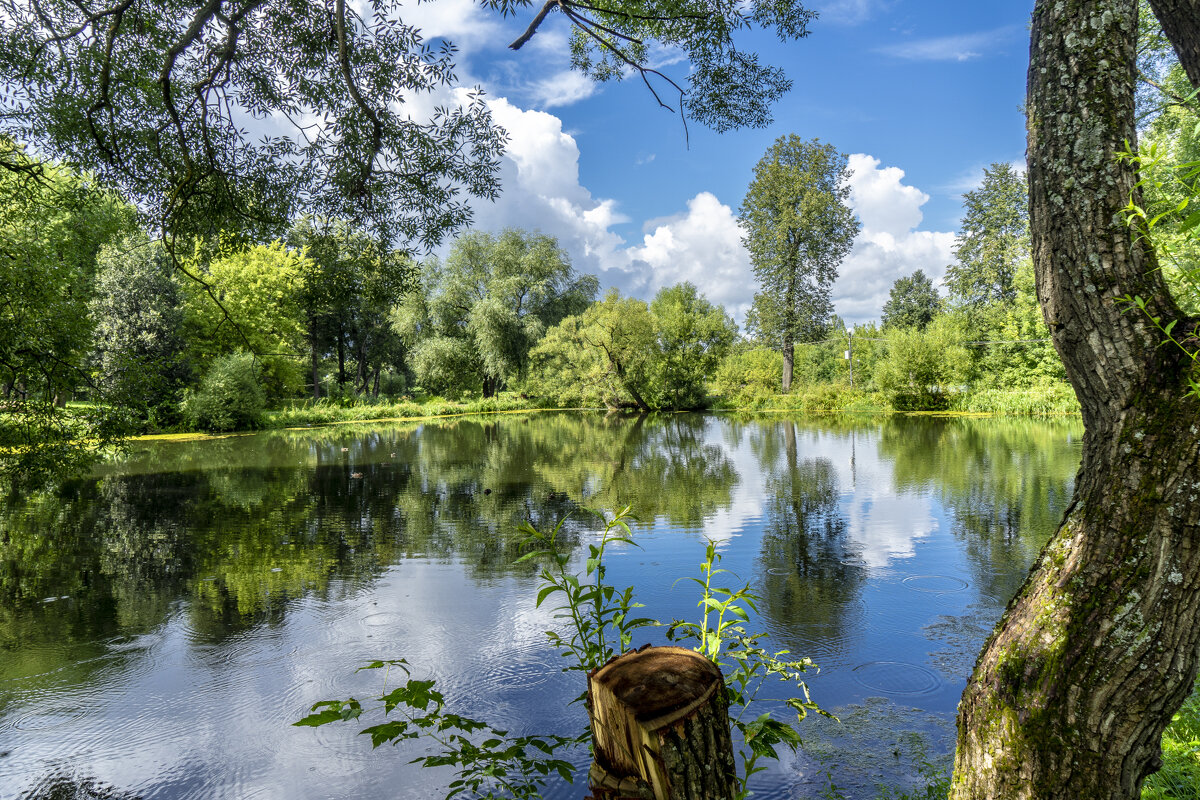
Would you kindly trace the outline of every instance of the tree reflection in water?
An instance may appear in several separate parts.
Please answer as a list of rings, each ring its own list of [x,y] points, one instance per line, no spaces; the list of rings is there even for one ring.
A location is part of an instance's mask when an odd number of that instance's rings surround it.
[[[772,633],[791,650],[814,658],[820,666],[822,656],[841,650],[861,622],[862,610],[858,602],[866,574],[847,539],[847,524],[839,508],[838,474],[828,457],[798,458],[795,425],[790,419],[773,426],[783,449],[783,464],[769,477],[759,561],[762,571],[760,582]]]

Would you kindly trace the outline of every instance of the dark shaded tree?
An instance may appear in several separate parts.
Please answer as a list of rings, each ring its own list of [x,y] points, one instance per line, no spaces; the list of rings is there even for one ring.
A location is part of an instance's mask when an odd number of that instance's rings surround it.
[[[192,368],[186,354],[183,308],[179,290],[169,258],[160,244],[139,233],[104,248],[100,254],[94,297],[90,307],[103,401],[128,410],[142,423],[152,428],[170,425],[177,421],[181,392],[192,379]]]
[[[305,251],[309,267],[299,299],[308,341],[309,379],[314,399],[321,397],[321,366],[328,358],[336,358],[335,381],[342,392],[350,381],[353,393],[378,395],[381,375],[386,368],[403,374],[407,368],[407,349],[390,322],[390,313],[396,302],[416,287],[418,266],[404,253],[389,247],[386,243],[346,224],[307,216],[298,221],[289,232],[288,243]]]

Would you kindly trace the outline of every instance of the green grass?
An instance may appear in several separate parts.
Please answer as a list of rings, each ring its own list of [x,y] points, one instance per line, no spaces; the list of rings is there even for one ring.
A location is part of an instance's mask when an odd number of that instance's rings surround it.
[[[322,401],[310,402],[288,408],[267,412],[264,416],[264,427],[270,429],[376,420],[424,418],[468,414],[497,413],[548,408],[547,404],[534,399],[525,399],[511,392],[496,397],[463,401],[447,400],[439,397],[427,398],[419,402],[410,400],[380,403],[367,402],[344,405]]]
[[[856,413],[892,413],[896,411],[881,392],[863,390],[835,384],[816,384],[800,387],[788,394],[746,394],[734,397],[718,397],[713,405],[715,409],[737,411],[769,411],[792,410],[811,413],[846,412]],[[1047,416],[1080,414],[1080,407],[1071,387],[1063,382],[1024,389],[1001,389],[983,388],[951,395],[947,412],[1004,416]]]
[[[993,389],[985,388],[956,395],[952,401],[951,408],[955,411],[1013,416],[1047,416],[1080,413],[1080,406],[1072,388],[1067,383],[1055,383],[1026,389]]]
[[[1200,800],[1200,685],[1198,685],[1166,730],[1162,738],[1163,766],[1161,770],[1148,778],[1143,787],[1142,800]]]
[[[800,388],[788,394],[751,394],[730,398],[718,398],[714,403],[714,409],[744,411],[773,411],[792,410],[811,413],[846,412],[864,412],[885,413],[891,410],[879,392],[866,392],[846,386],[831,384],[815,384]]]

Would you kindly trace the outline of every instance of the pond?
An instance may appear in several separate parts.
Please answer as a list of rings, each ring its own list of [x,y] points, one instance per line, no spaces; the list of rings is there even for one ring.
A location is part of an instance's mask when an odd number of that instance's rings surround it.
[[[581,674],[567,671],[543,632],[561,627],[547,604],[536,608],[537,575],[530,562],[517,564],[522,519],[544,528],[573,513],[567,534],[579,560],[598,528],[578,507],[635,509],[635,546],[612,551],[608,576],[617,587],[633,584],[650,617],[694,619],[697,595],[681,576],[697,575],[707,539],[716,541],[726,566],[764,598],[750,626],[769,633],[767,645],[812,658],[821,669],[808,680],[814,699],[842,721],[804,720],[804,749],[756,779],[757,797],[811,797],[835,784],[847,798],[873,798],[881,785],[913,786],[922,762],[936,762],[953,748],[953,714],[978,649],[1064,511],[1080,457],[1079,420],[667,415],[644,418],[548,413],[381,425],[338,426],[199,440],[139,442],[127,457],[53,494],[18,498],[0,510],[0,798],[436,798],[453,776],[407,763],[430,750],[420,741],[374,750],[356,722],[313,729],[290,726],[317,700],[378,694],[383,675],[355,669],[376,658],[406,658],[419,678],[436,678],[452,709],[517,733],[575,734],[585,725]],[[583,797],[578,784],[551,786],[547,798]]]

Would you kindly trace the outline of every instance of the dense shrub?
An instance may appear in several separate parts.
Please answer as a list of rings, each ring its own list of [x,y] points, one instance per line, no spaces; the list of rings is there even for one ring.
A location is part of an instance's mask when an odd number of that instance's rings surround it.
[[[200,430],[225,431],[252,429],[261,426],[266,399],[261,380],[261,368],[250,353],[240,352],[214,359],[197,392],[187,392],[182,405],[183,416],[189,425]]]
[[[969,380],[971,357],[962,343],[965,335],[960,322],[953,317],[943,316],[938,318],[925,329],[889,329],[886,334],[886,355],[877,362],[875,372],[876,383],[894,409],[900,411],[941,410],[950,407],[952,394]]]
[[[780,390],[783,359],[781,352],[767,349],[754,349],[731,353],[720,364],[712,381],[712,389],[719,395],[739,405],[778,394]]]

